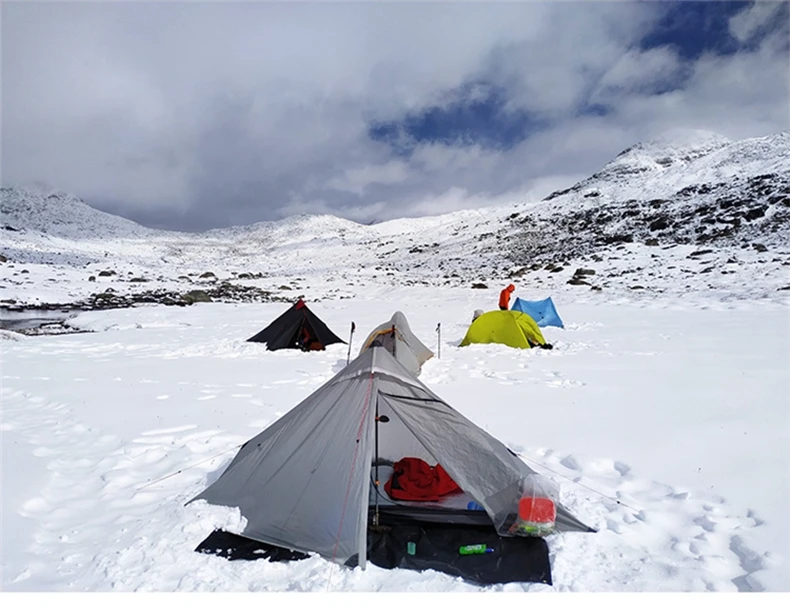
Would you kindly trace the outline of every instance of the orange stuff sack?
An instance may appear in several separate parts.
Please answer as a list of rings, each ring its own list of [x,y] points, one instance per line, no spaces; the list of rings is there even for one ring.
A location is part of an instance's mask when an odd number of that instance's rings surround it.
[[[556,508],[554,503],[550,498],[536,497],[524,497],[519,502],[519,520],[527,523],[554,524],[556,517]]]

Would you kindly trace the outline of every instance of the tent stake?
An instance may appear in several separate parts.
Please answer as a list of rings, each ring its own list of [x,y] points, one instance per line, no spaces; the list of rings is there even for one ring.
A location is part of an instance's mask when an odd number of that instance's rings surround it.
[[[437,359],[441,359],[441,323],[437,323],[436,331],[438,336],[437,345]]]

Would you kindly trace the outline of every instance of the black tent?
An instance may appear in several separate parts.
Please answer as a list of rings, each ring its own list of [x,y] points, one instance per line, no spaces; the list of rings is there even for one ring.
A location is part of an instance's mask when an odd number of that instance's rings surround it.
[[[251,342],[266,342],[268,350],[277,350],[285,348],[297,348],[305,351],[312,350],[323,350],[327,346],[334,343],[345,343],[328,328],[306,305],[300,298],[296,303],[263,330],[247,340]]]

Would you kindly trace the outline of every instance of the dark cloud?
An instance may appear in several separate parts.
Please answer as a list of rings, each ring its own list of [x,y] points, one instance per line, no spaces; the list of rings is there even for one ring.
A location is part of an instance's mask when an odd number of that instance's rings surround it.
[[[126,3],[19,3],[2,3],[2,180],[5,185],[40,182],[73,192],[100,207],[153,226],[194,230],[260,221],[302,212],[333,213],[362,221],[441,212],[540,197],[594,171],[627,146],[675,127],[708,129],[735,138],[760,135],[788,128],[787,11],[784,3],[423,3]]]

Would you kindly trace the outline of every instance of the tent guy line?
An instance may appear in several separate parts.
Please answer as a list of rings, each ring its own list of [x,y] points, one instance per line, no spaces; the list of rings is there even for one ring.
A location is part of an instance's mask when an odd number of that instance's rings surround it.
[[[517,456],[524,459],[529,462],[539,466],[556,475],[574,484],[582,487],[605,498],[613,501],[619,505],[626,507],[637,513],[641,513],[641,511],[625,503],[618,499],[596,490],[580,482],[574,480],[520,453],[518,453]]]
[[[180,469],[172,473],[158,479],[149,482],[136,489],[135,493],[167,479],[175,476],[186,470],[193,468],[221,456],[229,453],[234,450],[243,446],[243,443],[234,446],[234,447],[191,465]]]

